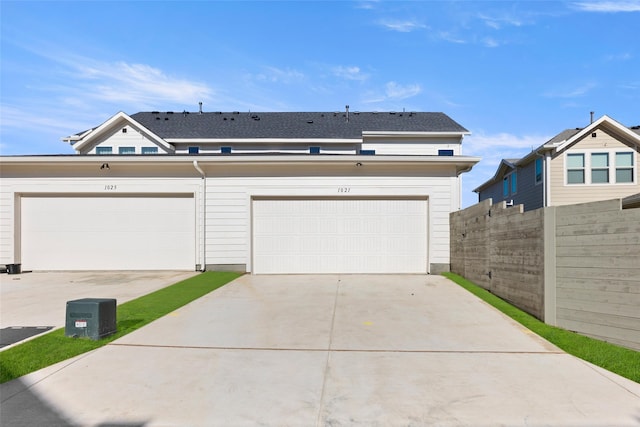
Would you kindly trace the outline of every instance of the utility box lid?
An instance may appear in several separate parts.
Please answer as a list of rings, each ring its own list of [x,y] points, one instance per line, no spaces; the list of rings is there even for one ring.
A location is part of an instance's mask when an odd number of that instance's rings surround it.
[[[116,321],[116,299],[100,298],[86,298],[66,302],[65,337],[88,338],[97,340],[117,332]]]

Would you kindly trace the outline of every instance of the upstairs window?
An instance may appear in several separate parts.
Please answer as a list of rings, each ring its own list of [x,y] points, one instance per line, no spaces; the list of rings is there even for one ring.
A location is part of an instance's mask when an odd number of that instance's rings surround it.
[[[198,154],[199,152],[199,147],[195,146],[190,146],[192,147],[188,147],[188,154]]]
[[[609,183],[609,153],[591,153],[591,183],[598,184],[605,183]]]
[[[142,147],[141,152],[143,154],[157,154],[158,152],[158,147]]]
[[[111,155],[112,153],[112,147],[100,146],[102,147],[96,147],[96,154],[101,155]]]
[[[542,182],[543,176],[543,159],[541,158],[536,158],[535,163],[535,183],[538,184]]]
[[[511,194],[516,194],[517,192],[517,174],[518,173],[514,172],[510,175],[511,185]]]
[[[230,154],[232,151],[232,147],[228,146],[222,146],[221,149],[221,153],[224,154]]]
[[[578,154],[567,154],[566,162],[567,164],[567,184],[585,184],[585,156],[582,152]]]
[[[634,152],[618,152],[615,156],[615,169],[616,183],[634,183]]]
[[[135,154],[135,147],[119,147],[119,154],[123,155],[124,154]]]

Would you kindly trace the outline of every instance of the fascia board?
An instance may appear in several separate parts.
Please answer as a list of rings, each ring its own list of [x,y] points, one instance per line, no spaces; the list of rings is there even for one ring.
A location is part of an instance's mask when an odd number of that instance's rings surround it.
[[[144,131],[153,141],[167,149],[169,151],[173,153],[174,149],[171,145],[144,126],[123,112],[119,112],[96,128],[83,140],[73,147],[75,150],[79,151],[101,135],[119,120],[122,120],[127,122],[134,127]]]
[[[0,164],[20,164],[25,165],[102,163],[121,164],[192,164],[193,160],[197,160],[199,165],[234,164],[240,165],[245,164],[333,164],[355,163],[386,164],[426,164],[456,166],[466,168],[474,165],[480,161],[480,157],[462,156],[392,156],[378,155],[374,156],[362,155],[286,155],[282,156],[278,155],[218,156],[196,155],[165,155],[158,154],[146,156],[91,155],[15,156],[0,156]]]
[[[559,153],[569,147],[575,142],[581,139],[586,135],[592,132],[603,124],[607,124],[611,126],[628,137],[638,145],[640,146],[640,136],[623,125],[604,114],[603,116],[586,127],[556,147],[556,153]]]
[[[520,163],[520,161],[516,162],[516,164],[511,164],[513,163],[508,162],[503,158],[494,175],[494,176],[473,190],[473,192],[478,193],[487,187],[495,183],[500,178],[504,176],[502,172],[508,168],[514,169],[516,165]]]
[[[347,143],[351,144],[356,143],[361,143],[363,139],[357,138],[348,139],[346,138],[341,139],[335,138],[289,138],[285,139],[281,138],[167,138],[166,141],[173,144],[190,144],[201,143],[224,144],[271,144],[275,143],[294,144],[298,143],[309,144],[343,144]]]
[[[457,131],[455,132],[433,132],[403,131],[363,131],[362,133],[363,137],[378,138],[393,136],[410,137],[451,137],[456,136],[461,138],[466,135],[471,135],[470,131],[462,132]]]

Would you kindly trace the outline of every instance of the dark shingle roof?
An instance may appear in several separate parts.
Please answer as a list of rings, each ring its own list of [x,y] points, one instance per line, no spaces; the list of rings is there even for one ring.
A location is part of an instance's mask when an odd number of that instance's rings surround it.
[[[182,138],[345,138],[362,138],[362,131],[447,132],[467,133],[466,129],[443,113],[437,112],[350,112],[348,122],[346,112],[267,112],[251,113],[229,112],[184,113],[156,112],[140,112],[130,116],[163,139]]]

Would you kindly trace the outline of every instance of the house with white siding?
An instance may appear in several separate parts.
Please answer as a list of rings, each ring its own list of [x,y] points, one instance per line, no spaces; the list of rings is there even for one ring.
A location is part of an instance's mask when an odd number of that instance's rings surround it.
[[[470,132],[443,113],[417,112],[350,112],[348,108],[340,112],[142,112],[130,115],[120,112],[94,128],[63,138],[74,147],[75,155],[1,156],[0,264],[22,264],[22,270],[234,270],[258,274],[317,273],[437,273],[449,270],[449,213],[461,208],[461,176],[480,160],[462,154],[462,138]]]
[[[493,177],[475,189],[480,202],[489,198],[495,203],[505,201],[510,205],[523,205],[525,211],[551,206],[557,206],[626,197],[640,192],[640,184],[638,180],[638,164],[640,160],[640,126],[627,127],[605,115],[583,128],[577,128],[564,130],[520,159],[503,159]]]

